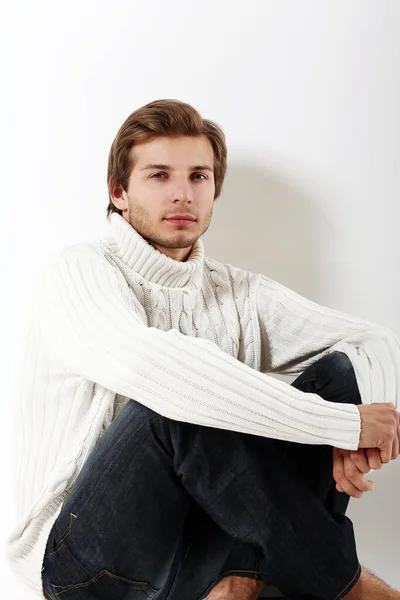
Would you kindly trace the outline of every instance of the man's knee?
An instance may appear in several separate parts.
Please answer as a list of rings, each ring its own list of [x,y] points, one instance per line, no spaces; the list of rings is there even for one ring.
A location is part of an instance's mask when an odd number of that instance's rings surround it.
[[[326,400],[347,403],[360,404],[361,402],[356,376],[352,363],[346,354],[340,351],[333,351],[325,355],[316,361],[297,378],[291,385],[307,393],[316,393]]]
[[[326,399],[336,401],[359,404],[361,403],[361,399],[356,376],[353,366],[349,358],[344,352],[339,351],[335,351],[325,355],[315,363],[316,371],[316,384],[317,392],[322,396],[326,395]],[[321,394],[322,390],[325,390],[325,395]]]
[[[331,369],[338,370],[349,370],[349,369],[353,370],[352,364],[348,356],[344,352],[340,351],[334,351],[324,355],[320,360],[316,362],[323,364],[327,364]]]
[[[348,356],[343,352],[339,351],[335,351],[325,355],[315,363],[317,370],[318,378],[321,379],[326,380],[334,378],[340,378],[340,380],[349,380],[355,382],[355,374],[353,366]]]

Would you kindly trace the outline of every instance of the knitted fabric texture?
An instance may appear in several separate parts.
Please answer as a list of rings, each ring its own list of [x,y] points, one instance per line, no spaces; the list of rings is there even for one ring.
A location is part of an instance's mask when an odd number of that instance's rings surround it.
[[[186,262],[176,261],[154,249],[119,213],[113,213],[102,238],[97,242],[71,245],[55,255],[45,267],[34,300],[17,370],[15,394],[15,520],[7,542],[6,555],[17,575],[39,596],[43,598],[41,572],[46,541],[62,505],[91,450],[130,397],[168,418],[199,425],[310,444],[325,444],[350,449],[359,447],[360,413],[355,405],[329,403],[315,394],[303,393],[273,375],[278,374],[298,375],[325,354],[338,350],[347,354],[355,370],[363,403],[380,401],[398,403],[400,395],[400,342],[393,332],[384,327],[317,304],[260,273],[253,273],[205,257],[202,239],[197,240]]]

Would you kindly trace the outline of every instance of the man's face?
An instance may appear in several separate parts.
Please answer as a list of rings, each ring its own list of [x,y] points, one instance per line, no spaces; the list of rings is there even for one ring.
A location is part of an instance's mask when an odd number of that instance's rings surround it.
[[[206,136],[184,136],[176,138],[160,137],[151,142],[138,145],[133,148],[134,166],[130,175],[127,192],[121,190],[116,204],[120,209],[127,207],[128,211],[123,213],[124,218],[155,248],[174,259],[183,261],[187,258],[194,243],[208,228],[211,221],[214,201],[215,186],[213,170],[214,156],[211,144]],[[189,224],[176,224],[165,219],[179,214],[191,214],[195,220]]]

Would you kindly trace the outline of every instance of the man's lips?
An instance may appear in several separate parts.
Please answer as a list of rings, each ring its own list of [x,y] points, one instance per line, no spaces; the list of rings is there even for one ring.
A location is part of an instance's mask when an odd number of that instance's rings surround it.
[[[166,219],[168,222],[176,224],[181,224],[188,225],[195,222],[195,220],[194,219],[175,217],[170,218]]]

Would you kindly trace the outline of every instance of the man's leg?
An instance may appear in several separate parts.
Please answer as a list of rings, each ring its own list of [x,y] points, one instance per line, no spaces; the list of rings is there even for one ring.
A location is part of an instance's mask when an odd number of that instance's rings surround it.
[[[346,494],[337,492],[333,475],[333,447],[325,445],[308,445],[278,440],[271,440],[276,448],[281,452],[284,461],[290,468],[300,474],[310,491],[319,498],[329,512],[344,515],[348,506],[350,497]],[[300,375],[291,385],[307,393],[316,393],[325,399],[334,402],[360,404],[361,400],[353,367],[346,354],[339,352],[332,352],[317,361]],[[241,542],[233,542],[233,552],[228,557],[223,569],[219,575],[217,580],[221,582],[208,597],[211,600],[219,598],[219,592],[226,580],[226,573],[234,572],[233,565],[241,562],[237,560],[241,550]],[[310,596],[298,595],[290,597],[299,600]],[[202,515],[206,527],[213,528],[207,522],[207,517]],[[215,537],[222,537],[217,532]],[[239,580],[234,584],[239,586]],[[200,552],[203,550],[200,545]]]
[[[300,473],[309,490],[319,498],[330,513],[338,515],[345,515],[350,498],[347,494],[338,492],[333,477],[333,448],[329,446],[300,444],[277,440],[273,440],[274,445],[281,451],[286,465]],[[328,401],[360,404],[361,400],[353,367],[346,354],[339,352],[333,352],[326,355],[301,374],[291,385],[307,393],[317,393]],[[400,593],[395,591],[382,580],[363,568],[357,583],[352,582],[352,587],[348,587],[343,597],[349,600],[359,600],[400,599]],[[210,600],[237,598],[236,589],[240,589],[238,577],[226,577],[226,573],[221,573],[218,578],[219,583],[206,598]],[[308,593],[304,595],[290,594],[290,600],[306,600],[317,597]],[[249,595],[243,595],[243,599],[249,600],[258,597],[258,592],[252,592],[255,586],[249,585]],[[240,543],[236,542],[235,555],[240,551]],[[255,583],[246,577],[246,582]],[[228,556],[227,564],[232,563]]]
[[[146,600],[155,597],[159,600],[166,599],[178,569],[181,556],[184,525],[191,500],[173,469],[173,460],[153,425],[154,415],[137,402],[130,401],[122,409],[92,450],[74,484],[49,535],[42,570],[43,587],[51,599],[86,600],[92,599],[117,600],[128,598]]]
[[[282,451],[284,461],[291,469],[301,473],[303,480],[311,491],[320,499],[329,512],[344,515],[349,504],[350,496],[345,493],[338,492],[333,477],[333,447],[328,445],[313,445],[277,440],[273,440],[274,445]],[[291,385],[307,393],[316,393],[323,399],[331,402],[361,404],[361,399],[353,366],[345,353],[336,351],[326,355],[316,362],[293,381]]]
[[[294,381],[292,385],[306,392],[315,392],[328,401],[362,404],[353,367],[346,354],[339,352],[335,352],[325,356]],[[332,477],[333,463],[332,448],[328,446],[304,446],[294,443],[289,443],[286,452],[286,459],[298,469],[302,469],[310,486],[321,499],[328,510],[332,513],[345,514],[350,498],[346,493],[339,493],[336,488],[336,483]],[[366,569],[362,568],[359,580],[344,598],[348,600],[384,600],[395,599],[400,600],[400,593],[395,590],[378,577]],[[317,465],[317,469],[307,467],[307,465]]]
[[[168,420],[131,399],[107,430],[90,455],[64,504],[60,515],[49,537],[43,575],[46,590],[55,599],[55,592],[66,594],[79,589],[79,598],[118,598],[129,590],[146,592],[147,597],[167,598],[180,561],[182,532],[192,497],[226,534],[248,550],[247,555],[257,560],[248,576],[275,584],[285,591],[328,599],[339,598],[357,581],[359,569],[351,523],[344,517],[330,515],[320,500],[311,491],[299,474],[288,469],[281,452],[270,439]],[[232,566],[246,576],[241,562]]]
[[[357,581],[360,571],[356,553],[352,523],[342,514],[329,512],[301,471],[287,461],[280,442],[257,436],[190,425],[183,427],[175,421],[169,424],[174,452],[175,471],[180,474],[183,485],[202,508],[235,542],[231,552],[226,559],[218,579],[231,575],[259,578],[265,583],[274,585],[287,594],[320,598],[342,598]],[[330,364],[330,377],[339,363],[337,354],[325,360]],[[249,558],[253,566],[253,575],[244,575],[241,569],[249,569]],[[332,487],[332,464],[329,468],[329,486]],[[240,561],[240,553],[243,548],[245,559]],[[325,475],[322,462],[319,470]],[[319,474],[312,478],[317,483]]]

